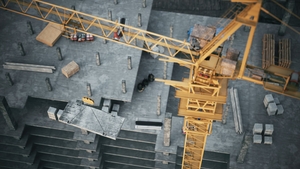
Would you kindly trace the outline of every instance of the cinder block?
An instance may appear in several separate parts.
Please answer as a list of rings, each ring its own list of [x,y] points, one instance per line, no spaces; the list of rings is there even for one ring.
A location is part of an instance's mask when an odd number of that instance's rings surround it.
[[[274,130],[273,124],[265,124],[265,128],[264,135],[272,135],[272,134]]]
[[[278,108],[277,112],[277,116],[279,114],[283,114],[284,112],[283,106],[281,105],[277,105],[277,110]]]
[[[265,96],[263,102],[266,108],[267,106],[268,108],[268,104],[274,102],[274,98],[273,98],[272,94],[268,94],[266,95]]]
[[[56,117],[57,112],[57,108],[56,108],[50,106],[47,111],[48,115],[49,118],[55,120],[57,120],[57,115]]]
[[[109,113],[109,109],[110,108],[106,107],[103,106],[101,110],[105,112]]]
[[[260,144],[262,143],[262,135],[258,135],[256,134],[254,135],[253,136],[253,143]]]
[[[119,112],[120,108],[120,105],[118,104],[113,104],[112,111]]]
[[[104,99],[103,106],[104,107],[109,107],[110,108],[112,103],[110,99]]]
[[[262,134],[263,128],[263,124],[259,123],[255,123],[253,129],[253,134]]]
[[[278,109],[276,104],[273,102],[274,103],[269,103],[268,105],[267,112],[269,116],[274,115],[276,114]]]
[[[58,121],[61,116],[63,112],[63,110],[59,110],[57,113],[57,117]]]
[[[272,137],[270,136],[264,136],[264,144],[272,144]]]
[[[111,115],[116,116],[118,116],[118,112],[114,111],[111,111]]]
[[[274,101],[277,106],[278,104],[279,106],[280,102],[278,98],[274,98]]]

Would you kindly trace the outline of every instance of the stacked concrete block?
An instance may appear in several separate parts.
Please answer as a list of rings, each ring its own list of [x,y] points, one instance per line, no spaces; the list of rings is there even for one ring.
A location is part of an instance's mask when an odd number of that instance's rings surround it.
[[[273,133],[274,129],[273,124],[265,124],[265,128],[264,135],[266,135],[271,136]]]
[[[57,119],[58,121],[61,116],[63,112],[63,110],[59,110],[57,113]]]
[[[48,116],[50,119],[57,120],[57,108],[51,107],[49,107],[47,112],[48,114]]]
[[[113,104],[111,113],[113,116],[117,116],[119,112],[120,109],[120,105],[118,104]]]
[[[268,104],[267,112],[269,116],[274,115],[276,114],[278,109],[276,104],[273,102]]]
[[[269,94],[265,95],[263,102],[266,108],[267,106],[268,108],[269,103],[273,103],[274,102],[274,98],[273,98],[272,94]]]
[[[278,108],[277,113],[277,115],[282,114],[283,114],[284,110],[282,105],[277,105],[277,110]]]
[[[253,137],[253,143],[260,144],[262,143],[262,135],[254,134]]]
[[[264,136],[264,144],[272,144],[272,137],[270,136]]]
[[[110,110],[112,103],[113,102],[109,99],[104,99],[103,106],[104,107],[108,107]]]
[[[278,104],[279,106],[280,102],[278,98],[274,98],[274,101],[277,106]]]
[[[253,128],[253,132],[254,136],[256,134],[262,134],[263,130],[263,124],[259,123],[255,123]]]
[[[101,110],[107,113],[109,113],[109,108],[104,106],[103,106]]]

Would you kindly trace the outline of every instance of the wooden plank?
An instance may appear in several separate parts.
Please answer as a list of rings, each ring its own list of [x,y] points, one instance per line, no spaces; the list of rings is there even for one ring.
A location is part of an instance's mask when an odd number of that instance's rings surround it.
[[[60,37],[62,34],[63,30],[63,26],[51,23],[49,23],[36,38],[36,40],[41,42],[51,47],[53,46]]]
[[[29,67],[24,66],[8,65],[3,65],[4,69],[20,70],[25,71],[41,72],[44,73],[53,73],[53,70],[51,69],[45,68]]]
[[[51,66],[41,65],[31,64],[17,63],[9,62],[5,62],[6,65],[10,65],[21,66],[33,67],[40,68],[46,68],[56,70],[55,66]]]

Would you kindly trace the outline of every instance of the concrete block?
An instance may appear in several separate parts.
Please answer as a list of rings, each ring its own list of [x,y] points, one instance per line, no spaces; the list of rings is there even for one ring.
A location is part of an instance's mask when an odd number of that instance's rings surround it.
[[[50,106],[47,111],[48,115],[49,118],[55,120],[57,120],[57,108],[52,107]]]
[[[111,111],[111,114],[114,116],[118,116],[118,112],[114,111]]]
[[[277,116],[279,114],[283,114],[284,112],[283,106],[281,105],[277,105],[277,110],[278,108],[277,112]]]
[[[274,102],[274,98],[273,98],[272,94],[268,94],[266,95],[265,96],[263,102],[266,108],[267,106],[268,108],[268,104]]]
[[[254,134],[253,137],[253,143],[260,144],[262,143],[262,135],[260,135]]]
[[[274,101],[277,106],[278,104],[279,106],[280,102],[278,98],[274,98]]]
[[[58,121],[61,116],[63,112],[63,110],[58,110],[57,115],[57,117]]]
[[[104,99],[103,106],[104,107],[108,107],[110,110],[112,103],[110,99]]]
[[[272,134],[274,130],[273,124],[265,124],[265,128],[264,135],[272,135]]]
[[[278,109],[276,104],[273,102],[274,103],[269,103],[268,105],[267,112],[269,116],[274,115],[276,114]]]
[[[255,123],[253,129],[253,134],[262,134],[263,128],[263,124],[259,123]]]
[[[120,108],[120,105],[118,104],[113,104],[112,111],[119,112]]]
[[[172,114],[168,113],[166,113],[166,116],[164,122],[164,146],[170,146],[170,139],[171,133],[171,129],[172,119],[171,121],[172,117],[171,119]]]
[[[272,137],[270,136],[264,136],[264,144],[272,144]]]
[[[103,106],[101,110],[105,112],[109,113],[109,109],[110,108],[106,107]]]

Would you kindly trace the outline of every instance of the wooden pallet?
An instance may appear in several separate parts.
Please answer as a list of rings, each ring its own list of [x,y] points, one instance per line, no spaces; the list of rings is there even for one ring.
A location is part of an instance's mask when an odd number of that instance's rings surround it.
[[[290,39],[280,39],[279,42],[279,53],[278,51],[279,55],[278,66],[285,67],[285,68],[289,68],[291,63],[291,43]]]
[[[265,69],[272,65],[275,65],[275,35],[273,34],[264,34],[263,41],[262,59],[262,68]]]

